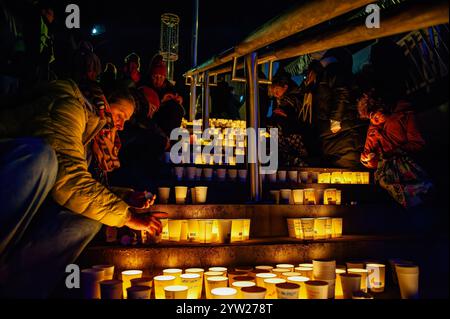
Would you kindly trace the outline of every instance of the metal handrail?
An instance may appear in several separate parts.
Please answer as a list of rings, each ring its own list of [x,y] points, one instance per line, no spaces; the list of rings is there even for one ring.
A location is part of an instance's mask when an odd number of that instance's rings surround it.
[[[317,0],[303,3],[281,15],[271,20],[258,29],[236,46],[214,57],[197,67],[187,71],[185,75],[189,75],[198,74],[232,61],[233,57],[240,57],[251,53],[273,43],[327,21],[364,6],[373,2],[373,0]],[[319,16],[316,12],[320,12]]]

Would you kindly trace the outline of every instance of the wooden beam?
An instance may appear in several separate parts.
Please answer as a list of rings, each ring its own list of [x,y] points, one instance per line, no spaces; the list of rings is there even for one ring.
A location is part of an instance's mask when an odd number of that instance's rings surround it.
[[[381,27],[378,29],[368,29],[365,25],[364,21],[357,25],[342,27],[329,32],[312,36],[304,40],[299,45],[289,46],[262,56],[264,58],[273,58],[280,60],[320,51],[353,44],[394,35],[425,28],[449,22],[449,6],[447,1],[427,1],[425,2],[418,2],[409,4],[399,13],[387,15],[381,15]]]

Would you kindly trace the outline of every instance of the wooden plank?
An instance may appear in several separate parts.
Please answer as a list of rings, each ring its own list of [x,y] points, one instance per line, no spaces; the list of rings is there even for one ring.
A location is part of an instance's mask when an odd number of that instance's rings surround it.
[[[381,16],[381,24],[379,29],[368,29],[363,22],[356,25],[346,26],[307,38],[297,45],[293,46],[289,46],[271,53],[262,56],[262,58],[274,57],[279,60],[330,49],[394,35],[442,24],[448,23],[449,19],[449,7],[447,1],[428,1],[424,2],[409,4],[400,13]]]

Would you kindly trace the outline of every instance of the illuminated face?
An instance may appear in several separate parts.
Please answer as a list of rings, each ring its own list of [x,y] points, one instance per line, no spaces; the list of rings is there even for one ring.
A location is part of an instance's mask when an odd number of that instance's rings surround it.
[[[370,120],[373,125],[378,125],[382,124],[386,121],[386,117],[382,112],[378,111],[376,112],[374,112],[370,113]]]
[[[288,86],[286,85],[282,86],[274,85],[272,88],[272,93],[274,97],[278,99],[282,97],[286,92],[288,88]]]
[[[152,74],[151,78],[153,86],[158,89],[163,87],[164,82],[166,78],[164,75],[158,74]]]
[[[114,122],[115,128],[119,131],[123,130],[125,122],[129,120],[133,114],[134,112],[134,104],[127,100],[122,99],[110,105],[112,117]]]

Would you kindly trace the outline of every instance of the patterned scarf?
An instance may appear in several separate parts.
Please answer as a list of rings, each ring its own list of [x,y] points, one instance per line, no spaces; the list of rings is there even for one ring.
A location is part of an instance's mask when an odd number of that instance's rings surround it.
[[[80,88],[84,95],[93,105],[96,113],[102,120],[106,120],[106,124],[94,138],[92,142],[93,162],[93,174],[94,178],[105,185],[108,184],[107,174],[120,167],[120,162],[118,156],[121,146],[121,142],[117,131],[115,127],[110,107],[102,91],[97,84],[92,82],[87,84],[81,84]]]

